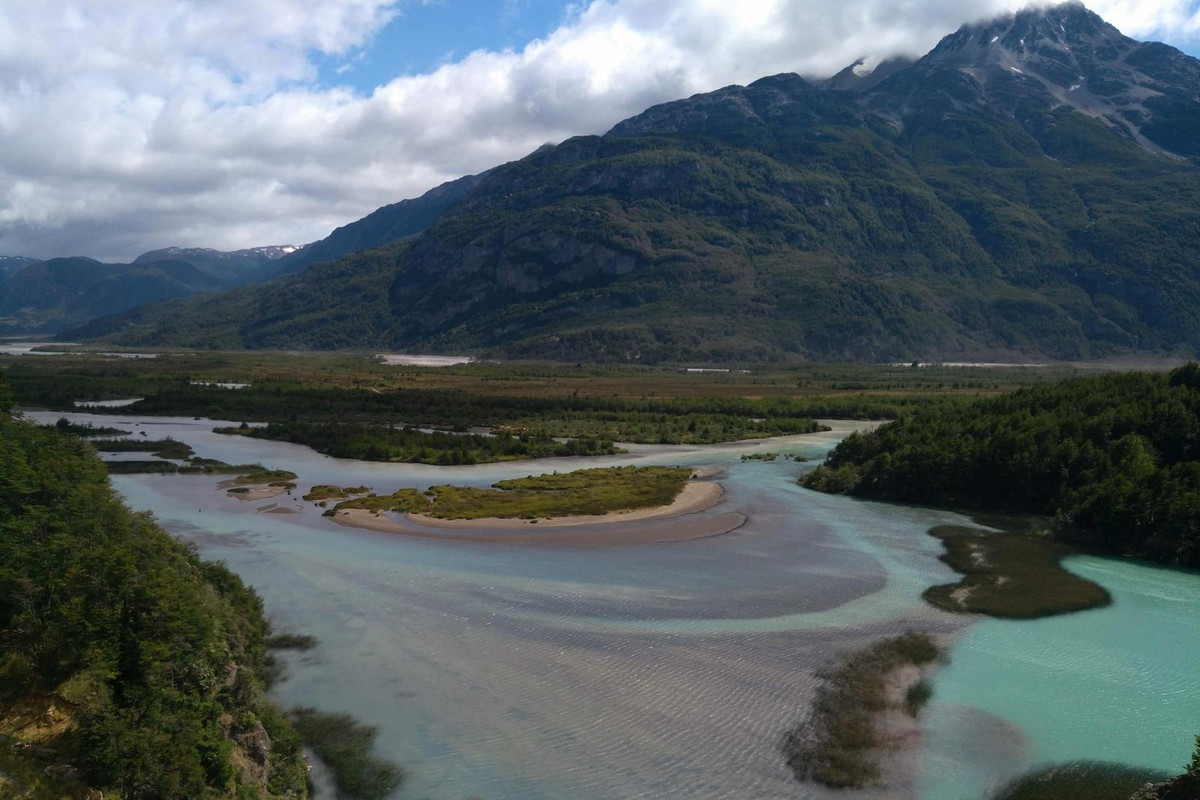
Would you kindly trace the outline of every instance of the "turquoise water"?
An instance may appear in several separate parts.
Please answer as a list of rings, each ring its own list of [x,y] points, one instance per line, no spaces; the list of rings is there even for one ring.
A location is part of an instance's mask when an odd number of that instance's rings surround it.
[[[1011,766],[1002,763],[988,768],[956,744],[965,716],[987,713],[1015,727],[1026,741],[1014,750],[1027,766],[1079,760],[1105,760],[1176,772],[1189,758],[1196,734],[1200,734],[1200,575],[1108,559],[1078,556],[1068,561],[1069,569],[1110,589],[1115,603],[1109,608],[1030,622],[987,620],[972,626],[953,648],[951,665],[937,675],[934,699],[923,720],[935,767],[927,769],[922,795],[931,800],[962,800],[979,796],[979,784],[998,785],[1011,776]]]
[[[803,466],[790,461],[741,462],[741,452],[777,450],[818,458],[845,432],[718,447],[634,447],[628,456],[448,468],[339,461],[293,445],[212,434],[213,421],[75,415],[187,441],[202,456],[238,463],[256,461],[297,472],[302,493],[311,483],[368,484],[381,491],[446,482],[480,485],[527,473],[620,463],[722,465],[727,502],[711,512],[740,511],[750,518],[745,527],[728,535],[685,543],[584,549],[443,542],[342,528],[294,497],[246,504],[227,497],[209,476],[122,476],[113,481],[133,508],[153,510],[166,528],[228,564],[259,590],[278,629],[313,634],[320,642],[313,652],[287,655],[289,678],[272,691],[280,702],[348,712],[379,728],[378,749],[410,772],[403,796],[433,800],[574,798],[911,798],[973,800],[1036,763],[1089,757],[1171,769],[1181,764],[1200,725],[1198,693],[1200,576],[1099,559],[1074,559],[1070,567],[1107,585],[1117,602],[1109,609],[1025,624],[952,616],[926,606],[919,595],[930,584],[954,580],[928,527],[965,521],[954,514],[823,496],[794,485]],[[847,650],[914,627],[958,636],[950,665],[937,675],[921,743],[886,790],[859,793],[831,792],[793,782],[778,751],[783,732],[806,716],[822,669]],[[295,514],[257,513],[277,503]]]

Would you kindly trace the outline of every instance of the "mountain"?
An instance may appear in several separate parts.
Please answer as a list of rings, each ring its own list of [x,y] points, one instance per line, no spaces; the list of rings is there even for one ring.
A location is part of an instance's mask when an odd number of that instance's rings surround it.
[[[281,245],[251,248],[233,251],[220,251],[209,248],[185,248],[171,247],[150,251],[137,257],[133,263],[140,264],[164,261],[185,262],[218,279],[235,284],[242,284],[264,279],[277,273],[280,260],[290,255],[298,253],[304,249],[303,245]]]
[[[0,255],[0,275],[9,274],[31,264],[36,263],[36,259],[33,259],[21,256],[6,256]]]
[[[377,209],[365,218],[336,229],[327,237],[281,258],[277,266],[279,273],[298,272],[315,263],[332,260],[360,251],[385,245],[424,231],[445,211],[469,193],[484,178],[484,174],[462,177],[436,187],[418,198],[406,200]]]
[[[601,136],[577,137],[488,172],[417,237],[232,293],[135,310],[73,332],[123,343],[265,348],[370,346],[531,357],[633,361],[782,359],[1085,358],[1142,350],[1193,354],[1200,350],[1200,184],[1198,62],[1167,45],[1134,42],[1076,2],[965,26],[916,62],[860,63],[822,83],[784,74],[653,107]]]
[[[26,265],[0,281],[0,333],[58,332],[93,319],[164,299],[227,288],[231,285],[183,261],[170,260],[129,264],[108,264],[84,257],[51,259]]]

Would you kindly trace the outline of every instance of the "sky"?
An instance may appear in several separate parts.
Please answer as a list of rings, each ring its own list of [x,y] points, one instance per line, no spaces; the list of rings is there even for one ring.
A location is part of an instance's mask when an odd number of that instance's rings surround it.
[[[826,76],[859,58],[923,53],[962,24],[1018,8],[1020,0],[344,0],[0,0],[0,254],[45,258],[78,254],[124,262],[147,250],[168,246],[230,248],[307,243],[387,203],[418,195],[440,183],[524,156],[541,145],[581,134],[598,134],[650,105],[781,72]],[[1130,36],[1165,41],[1200,56],[1200,0],[1093,0],[1088,5]]]

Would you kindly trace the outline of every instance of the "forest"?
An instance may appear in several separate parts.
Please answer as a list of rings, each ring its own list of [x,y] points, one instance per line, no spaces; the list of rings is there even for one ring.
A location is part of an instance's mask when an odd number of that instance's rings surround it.
[[[306,797],[306,769],[299,737],[285,715],[264,698],[268,627],[259,596],[222,565],[203,561],[157,526],[149,515],[131,513],[110,489],[107,472],[90,445],[51,426],[40,427],[11,419],[11,395],[0,375],[0,726],[0,769],[10,790],[38,797],[82,796],[83,786],[130,800],[173,797],[258,799]]]
[[[825,464],[802,479],[805,486],[822,491],[961,509],[1028,513],[1049,516],[1056,536],[1084,548],[1183,566],[1200,568],[1200,364],[1192,363],[1166,373],[1115,373],[1029,388],[1004,396],[916,411],[869,433],[848,436],[832,453]]]

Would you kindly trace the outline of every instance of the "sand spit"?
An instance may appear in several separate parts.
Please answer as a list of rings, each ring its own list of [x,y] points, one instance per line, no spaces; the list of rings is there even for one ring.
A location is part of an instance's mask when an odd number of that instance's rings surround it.
[[[748,519],[745,515],[733,512],[695,519],[667,519],[656,525],[624,526],[608,524],[568,528],[534,525],[527,526],[519,532],[510,533],[494,529],[489,533],[479,527],[470,532],[457,532],[410,523],[406,524],[362,508],[335,512],[331,521],[344,526],[424,538],[483,543],[560,546],[610,546],[640,544],[661,544],[697,540],[726,534],[743,526]]]

